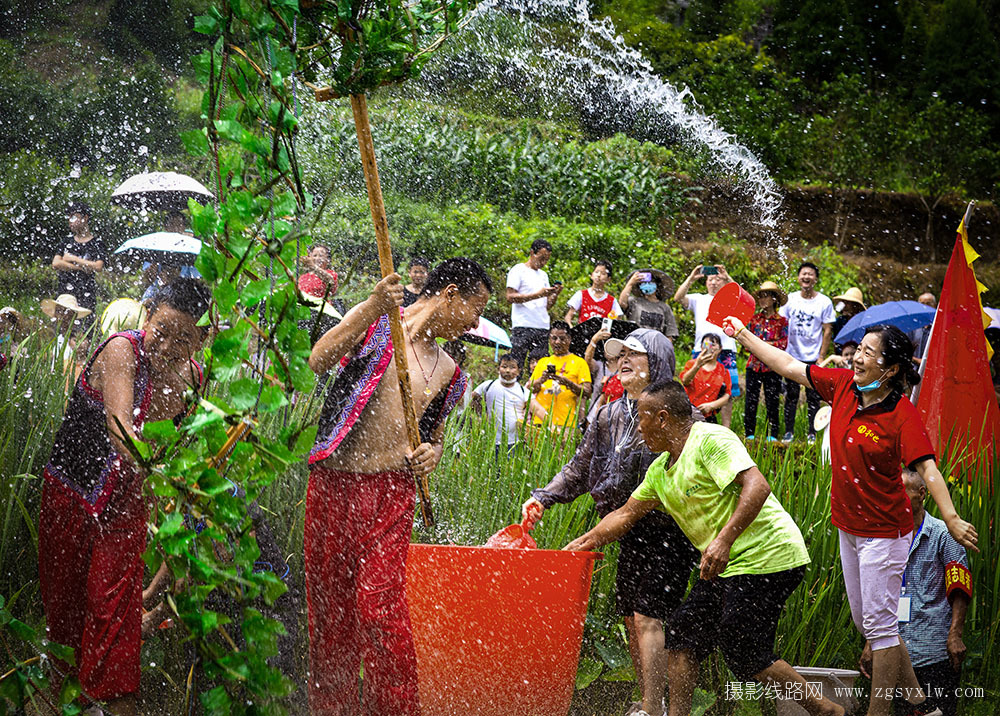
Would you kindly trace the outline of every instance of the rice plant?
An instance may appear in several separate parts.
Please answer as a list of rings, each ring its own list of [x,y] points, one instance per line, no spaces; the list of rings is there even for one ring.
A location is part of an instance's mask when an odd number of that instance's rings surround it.
[[[0,593],[8,597],[8,608],[13,608],[14,597],[25,587],[31,592],[36,587],[37,521],[43,471],[51,450],[55,434],[61,422],[68,393],[73,381],[72,368],[64,367],[61,361],[53,361],[56,340],[45,332],[35,332],[16,345],[9,365],[0,372],[0,571]]]

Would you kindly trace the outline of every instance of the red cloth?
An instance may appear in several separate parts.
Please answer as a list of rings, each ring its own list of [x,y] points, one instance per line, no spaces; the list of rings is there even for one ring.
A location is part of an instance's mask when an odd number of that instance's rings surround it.
[[[934,452],[917,410],[907,398],[895,392],[880,403],[860,411],[860,394],[854,387],[853,372],[845,369],[821,368],[811,365],[807,368],[810,382],[823,399],[831,404],[830,441],[832,470],[831,509],[833,524],[848,533],[862,537],[900,537],[913,531],[911,506],[903,485],[901,464],[911,465],[924,458],[934,458]]]
[[[134,471],[117,466],[116,492],[100,516],[92,516],[75,493],[55,480],[44,480],[39,527],[39,576],[49,640],[76,648],[76,665],[69,673],[77,673],[84,692],[94,699],[107,700],[138,693],[140,684],[141,609],[143,570],[142,553],[145,547],[146,529],[146,506],[141,497],[141,484]]]
[[[717,362],[709,370],[701,369],[697,371],[692,381],[685,389],[692,404],[697,407],[703,404],[720,398],[723,393],[732,394],[731,380],[728,369]],[[681,372],[686,372],[695,364],[695,360],[691,359],[686,363]],[[706,412],[704,417],[709,417],[718,411]]]
[[[389,472],[377,474],[346,473],[314,466],[310,473],[305,516],[305,563],[310,639],[310,664],[309,687],[310,713],[315,716],[416,716],[419,712],[415,653],[405,594],[405,570],[415,504],[414,477],[408,472]],[[358,678],[362,662],[364,666],[364,705],[359,704]]]
[[[592,297],[589,289],[582,291],[582,295],[580,315],[580,323],[592,318],[597,317],[603,318],[608,316],[613,309],[615,298],[612,294],[607,293],[604,299],[600,301],[595,301]]]
[[[606,403],[610,403],[621,398],[624,394],[624,389],[617,374],[615,374],[605,379],[602,391],[606,399]]]
[[[326,286],[323,280],[313,271],[300,276],[298,284],[300,290],[304,293],[317,297],[322,298],[326,291]],[[338,287],[338,274],[334,271],[330,270],[318,269],[328,274],[332,281],[327,299],[331,298],[336,294]]]
[[[946,451],[944,442],[951,438],[946,450],[951,454],[964,456],[959,464],[970,468],[982,459],[991,465],[999,447],[995,443],[1000,435],[1000,413],[994,391],[989,367],[978,286],[960,233],[956,241],[945,278],[930,341],[925,351],[923,375],[916,404],[934,447],[942,454]]]

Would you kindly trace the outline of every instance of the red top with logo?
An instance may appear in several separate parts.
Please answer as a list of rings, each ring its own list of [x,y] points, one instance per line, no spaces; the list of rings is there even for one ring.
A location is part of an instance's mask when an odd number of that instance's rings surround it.
[[[580,322],[596,317],[606,318],[612,311],[615,299],[612,294],[607,293],[603,299],[599,301],[595,301],[591,295],[590,290],[582,290],[582,296],[580,314]]]
[[[298,284],[299,288],[302,292],[319,298],[323,297],[326,291],[326,283],[314,272],[305,273],[300,276]],[[330,298],[336,294],[338,286],[338,276],[335,271],[322,269],[317,269],[323,271],[331,278],[331,284],[329,293],[326,298]]]
[[[908,398],[895,391],[882,401],[866,408],[861,408],[861,395],[855,386],[851,370],[807,366],[808,379],[822,398],[831,404],[830,440],[832,469],[831,508],[833,525],[853,535],[864,537],[901,537],[913,530],[911,507],[903,486],[901,465],[911,466],[925,458],[935,458],[934,451],[918,412]]]
[[[709,368],[702,368],[697,371],[691,383],[685,387],[690,401],[696,407],[708,402],[714,401],[721,397],[723,393],[731,394],[732,390],[730,374],[728,370],[717,362]],[[691,359],[686,363],[681,372],[686,372],[695,364],[695,360]],[[706,418],[718,411],[702,411]]]

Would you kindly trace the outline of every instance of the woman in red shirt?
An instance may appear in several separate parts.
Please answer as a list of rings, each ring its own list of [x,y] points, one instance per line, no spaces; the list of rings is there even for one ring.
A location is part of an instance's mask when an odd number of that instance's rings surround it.
[[[732,390],[731,381],[728,369],[718,362],[718,357],[721,351],[721,338],[713,333],[707,333],[702,340],[702,349],[697,358],[689,360],[681,371],[680,381],[687,392],[690,401],[702,412],[707,422],[716,423],[715,414],[729,401]]]
[[[976,529],[956,512],[919,414],[905,394],[907,386],[920,382],[912,363],[913,345],[904,333],[894,326],[876,326],[868,330],[855,355],[852,370],[809,366],[761,340],[733,316],[725,319],[738,342],[777,374],[814,389],[832,406],[830,429],[832,474],[831,501],[832,522],[839,529],[841,558],[852,618],[873,649],[872,694],[888,694],[889,698],[871,698],[868,716],[889,715],[894,691],[901,687],[918,714],[927,712],[924,698],[898,631],[902,577],[907,560],[913,526],[911,507],[903,485],[901,465],[905,464],[922,476],[952,536],[963,546],[978,551]]]

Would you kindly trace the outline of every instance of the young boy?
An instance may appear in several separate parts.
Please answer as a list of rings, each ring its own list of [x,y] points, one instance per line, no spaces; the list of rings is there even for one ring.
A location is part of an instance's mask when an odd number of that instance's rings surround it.
[[[585,290],[578,291],[569,299],[564,321],[572,327],[575,318],[579,315],[579,322],[583,323],[591,318],[617,317],[622,315],[622,311],[617,299],[605,290],[611,278],[612,265],[609,261],[600,260],[595,263],[595,267],[591,275],[591,287]]]
[[[497,454],[505,443],[508,453],[512,450],[518,438],[518,422],[524,420],[528,410],[543,423],[547,413],[532,396],[529,390],[517,382],[519,367],[515,358],[510,354],[505,354],[500,357],[498,369],[498,378],[482,382],[473,392],[472,404],[477,411],[485,405],[487,415],[497,424],[496,449]]]
[[[143,331],[126,331],[113,335],[94,352],[77,381],[45,471],[39,528],[39,575],[49,640],[76,648],[76,672],[86,697],[106,702],[111,712],[128,716],[136,714],[136,697],[140,683],[140,633],[143,567],[142,554],[145,545],[147,508],[142,496],[143,475],[131,458],[128,441],[138,441],[144,423],[179,417],[186,410],[183,397],[189,387],[202,385],[201,369],[191,356],[201,347],[208,330],[196,324],[209,306],[211,294],[199,280],[183,278],[163,288],[153,301]]]
[[[451,258],[434,268],[418,300],[402,312],[405,346],[395,347],[391,340],[387,312],[399,310],[404,294],[396,273],[378,282],[369,298],[355,307],[314,345],[309,364],[319,376],[339,365],[338,375],[328,390],[309,462],[311,466],[305,516],[305,563],[310,636],[309,706],[313,716],[375,714],[414,716],[418,713],[416,660],[405,596],[405,566],[415,504],[414,479],[430,473],[441,458],[444,420],[465,391],[467,379],[438,345],[437,338],[452,339],[475,327],[493,289],[482,266],[467,258]],[[407,351],[414,404],[420,425],[421,443],[414,451],[408,444],[393,352],[398,348]],[[364,662],[364,707],[359,703],[358,674]]]
[[[408,271],[408,276],[411,283],[404,287],[404,293],[403,306],[407,307],[415,303],[420,294],[423,290],[427,282],[430,270],[430,263],[426,258],[420,257],[415,257],[410,260]]]
[[[640,519],[655,508],[670,514],[701,554],[700,579],[668,621],[666,640],[671,716],[689,715],[700,662],[719,646],[727,664],[738,680],[755,679],[767,685],[775,684],[782,694],[792,688],[806,696],[799,703],[812,714],[843,716],[843,708],[809,691],[803,678],[773,652],[777,625],[784,603],[803,578],[809,558],[802,536],[793,520],[770,492],[770,487],[737,436],[726,428],[693,420],[687,394],[678,382],[664,381],[646,387],[638,401],[639,429],[650,451],[662,453],[649,467],[645,479],[624,506],[604,517],[594,529],[566,546],[570,550],[593,550],[622,537]]]

